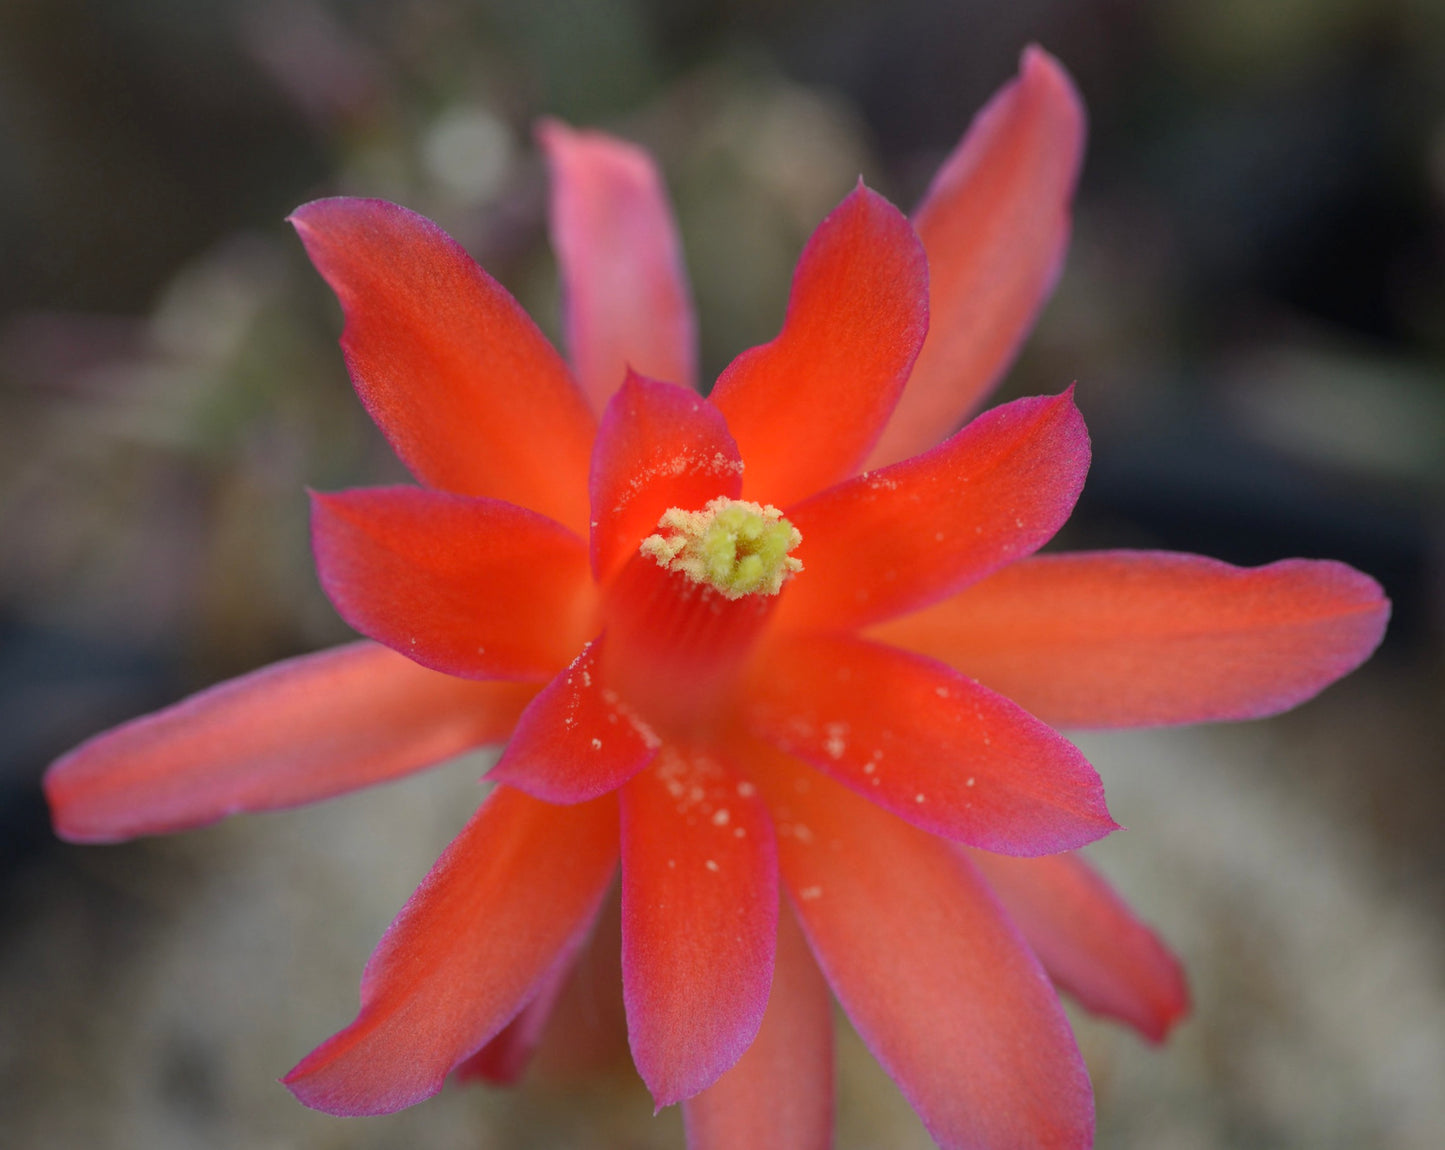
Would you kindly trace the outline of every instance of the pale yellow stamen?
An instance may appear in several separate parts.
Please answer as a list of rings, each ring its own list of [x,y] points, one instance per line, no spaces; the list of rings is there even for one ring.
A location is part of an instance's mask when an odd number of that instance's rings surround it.
[[[776,507],[720,497],[709,502],[700,512],[671,508],[658,521],[659,532],[644,539],[639,549],[667,570],[677,571],[733,600],[755,593],[777,595],[786,579],[802,570],[801,562],[789,554],[801,541],[801,535]]]

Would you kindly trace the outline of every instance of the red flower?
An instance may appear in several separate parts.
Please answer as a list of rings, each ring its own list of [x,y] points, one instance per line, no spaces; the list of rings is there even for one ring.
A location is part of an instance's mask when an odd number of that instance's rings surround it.
[[[1389,610],[1375,582],[1339,564],[1293,560],[1250,571],[1191,556],[1118,552],[1029,558],[1067,519],[1085,477],[1089,443],[1070,393],[1001,405],[949,436],[1005,367],[1058,273],[1083,135],[1082,108],[1059,65],[1030,49],[1019,77],[989,104],[937,178],[913,225],[861,184],[819,227],[800,259],[782,334],[736,359],[705,401],[693,392],[692,316],[675,235],[652,164],[630,145],[550,124],[540,133],[554,173],[553,229],[567,290],[566,330],[575,376],[508,295],[433,224],[389,203],[339,199],[305,205],[293,218],[310,255],[343,304],[345,357],[362,401],[422,485],[314,497],[315,554],[324,588],[367,641],[262,670],[90,741],[52,767],[46,786],[62,836],[95,842],[198,825],[237,811],[289,806],[398,776],[478,745],[509,739],[491,793],[398,917],[365,969],[358,1019],[303,1060],[285,1081],[304,1103],[341,1115],[389,1112],[435,1094],[451,1071],[498,1073],[535,1037],[621,863],[623,985],[632,1054],[659,1106],[683,1101],[693,1147],[826,1145],[831,1123],[829,987],[942,1145],[1087,1146],[1093,1135],[1090,1083],[1049,980],[1157,1040],[1188,1007],[1178,964],[1079,857],[1067,852],[1114,829],[1094,770],[1050,725],[1120,726],[1262,716],[1294,705],[1359,664],[1377,644]]]

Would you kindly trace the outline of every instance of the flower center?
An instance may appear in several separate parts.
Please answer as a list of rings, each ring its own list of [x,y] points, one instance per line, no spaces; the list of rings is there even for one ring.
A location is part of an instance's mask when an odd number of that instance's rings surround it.
[[[640,552],[653,558],[664,569],[684,574],[694,582],[711,588],[732,601],[754,593],[777,595],[786,579],[802,570],[801,562],[789,553],[801,543],[801,535],[776,507],[722,497],[712,500],[700,512],[670,508],[658,522],[659,532],[641,541]]]
[[[803,567],[790,553],[801,541],[801,535],[776,508],[719,497],[697,512],[670,508],[610,585],[603,609],[608,637],[606,677],[649,722],[663,729],[696,731],[721,714],[738,675],[776,607],[783,584]]]

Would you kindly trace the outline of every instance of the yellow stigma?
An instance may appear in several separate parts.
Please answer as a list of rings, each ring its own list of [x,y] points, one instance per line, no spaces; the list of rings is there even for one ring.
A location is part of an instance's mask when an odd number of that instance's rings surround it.
[[[801,541],[801,535],[776,507],[721,497],[710,501],[700,512],[670,508],[658,522],[659,533],[642,540],[640,550],[668,570],[677,571],[733,600],[755,593],[776,595],[788,577],[802,570],[802,563],[789,554]]]

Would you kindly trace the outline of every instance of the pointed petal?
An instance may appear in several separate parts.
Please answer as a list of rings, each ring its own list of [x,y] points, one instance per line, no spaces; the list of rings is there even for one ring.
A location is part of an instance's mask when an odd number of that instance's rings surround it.
[[[585,485],[594,420],[564,363],[514,299],[473,262],[466,252],[430,220],[384,201],[336,198],[306,204],[290,216],[314,265],[339,297],[347,322],[340,341],[357,394],[402,460],[423,483],[460,494],[498,498],[530,508],[580,531],[586,526]]]
[[[708,401],[681,387],[647,379],[631,373],[604,411],[594,449],[590,486],[592,517],[591,553],[594,574],[600,582],[608,579],[638,548],[641,541],[656,530],[660,517],[670,508],[698,509],[717,496],[738,497],[743,467],[739,451],[720,413]]]
[[[604,683],[601,669],[605,635],[586,645],[576,659],[541,691],[523,713],[508,746],[489,776],[491,781],[513,785],[538,798],[554,803],[572,803],[592,799],[616,789],[643,769],[656,756],[659,740],[648,725]]]
[[[1190,1008],[1189,991],[1182,966],[1161,940],[1133,914],[1126,904],[1081,856],[1071,853],[1024,860],[970,849],[968,854],[1056,984],[1079,1000],[1090,1011],[1122,1020],[1153,1042],[1160,1042]]]
[[[834,1104],[831,996],[793,913],[784,905],[779,914],[777,961],[771,995],[759,1035],[742,1058],[711,1087],[683,1103],[688,1150],[830,1150]]]
[[[852,473],[873,445],[898,400],[927,330],[927,267],[922,248],[905,218],[888,201],[860,184],[814,232],[797,266],[783,330],[774,341],[743,353],[720,377],[710,399],[724,414],[748,464],[743,484],[748,498],[784,507]]]
[[[575,131],[555,120],[545,120],[537,127],[537,137],[547,156],[552,177],[551,234],[562,277],[566,339],[579,384],[599,411],[623,380],[629,366],[640,373],[688,387],[695,386],[695,326],[679,238],[666,193],[651,158],[642,149],[599,132]]]
[[[916,614],[883,624],[872,633],[878,638],[938,658],[979,679],[1055,726],[1122,727],[1252,718],[1278,713],[1299,704],[1361,664],[1380,643],[1391,605],[1375,581],[1341,563],[1292,559],[1249,570],[1189,554],[1117,551],[1039,556],[1006,569],[963,593]]]
[[[781,750],[798,757],[922,829],[992,851],[1018,855],[1051,854],[1095,840],[1118,828],[1108,814],[1100,779],[1076,747],[1016,705],[939,663],[892,648],[845,637],[811,637],[777,642],[749,688],[744,717],[754,733]]]
[[[506,503],[408,487],[389,487],[311,495],[313,548],[321,584],[342,617],[354,628],[424,665],[452,675],[473,678],[546,679],[567,664],[585,640],[592,607],[592,587],[582,541],[543,516]]]
[[[379,645],[363,642],[284,661],[201,692],[169,708],[132,721],[84,743],[51,766],[44,783],[58,835],[74,842],[106,842],[205,825],[230,814],[295,806],[398,777],[507,736],[535,687],[529,684],[469,682],[427,670]]]
[[[1022,56],[1020,74],[986,105],[938,174],[913,220],[929,257],[931,330],[896,412],[868,464],[880,467],[930,448],[976,410],[1011,363],[1060,275],[1070,233],[1070,206],[1083,154],[1086,129],[1084,107],[1067,73],[1052,56],[1031,45]]]
[[[932,452],[882,470],[858,476],[788,511],[788,517],[803,535],[797,553],[805,572],[791,584],[779,608],[779,624],[845,630],[916,609],[954,593],[999,568],[1027,556],[1049,540],[1069,516],[1082,487],[1089,460],[1088,437],[1070,390],[1059,396],[1023,399],[989,410]]]
[[[769,817],[754,789],[717,758],[698,749],[665,746],[653,766],[635,778],[621,791],[623,975],[629,1037],[635,1064],[660,1109],[711,1086],[744,1053],[759,1031],[772,982],[778,914],[776,853]]]
[[[871,1051],[901,1088],[933,1136],[943,1148],[1037,1147],[1082,1149],[1092,1144],[1093,1104],[1088,1076],[1055,993],[1034,957],[961,853],[775,752],[759,748],[746,759],[777,821],[780,873],[814,952],[835,994]]]
[[[497,1034],[533,996],[559,954],[576,946],[592,921],[614,873],[617,855],[616,803],[610,798],[562,808],[543,803],[508,788],[497,788],[445,852],[387,932],[367,966],[361,983],[361,1009],[355,1021],[303,1059],[283,1081],[304,1105],[338,1115],[386,1114],[414,1104],[438,1092],[447,1074]]]

